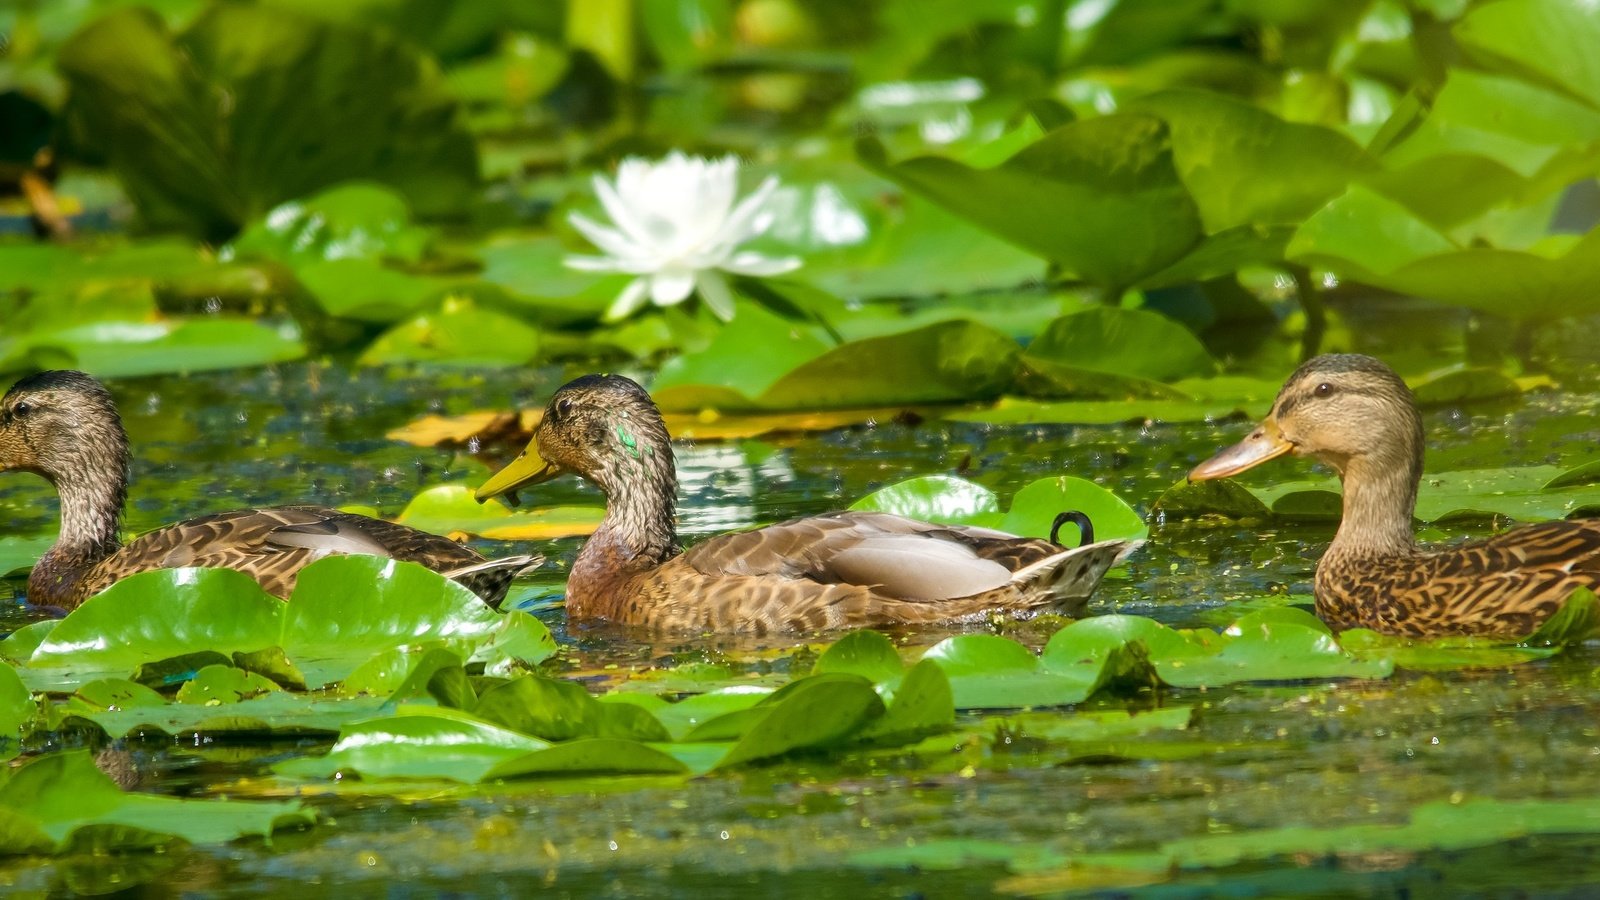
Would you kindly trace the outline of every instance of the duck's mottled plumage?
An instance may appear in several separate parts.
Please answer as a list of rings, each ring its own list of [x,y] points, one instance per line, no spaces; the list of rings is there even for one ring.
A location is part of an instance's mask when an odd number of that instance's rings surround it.
[[[641,387],[622,376],[586,376],[565,386],[553,396],[527,452],[478,491],[481,500],[569,471],[597,485],[607,497],[607,516],[574,563],[567,585],[567,612],[574,619],[602,619],[671,631],[806,632],[848,627],[950,621],[997,611],[1019,612],[1050,608],[1076,612],[1110,566],[1133,548],[1129,541],[1107,541],[1076,549],[981,528],[936,525],[877,512],[843,512],[800,518],[758,529],[715,537],[682,552],[675,534],[676,475],[670,442],[659,412]]]
[[[1410,389],[1390,368],[1370,356],[1334,353],[1310,360],[1288,379],[1266,420],[1244,440],[1197,467],[1191,479],[1225,477],[1287,452],[1314,457],[1336,469],[1343,483],[1343,513],[1339,529],[1318,566],[1315,581],[1316,611],[1338,630],[1359,627],[1404,636],[1475,635],[1520,636],[1530,633],[1578,588],[1600,588],[1600,520],[1584,519],[1550,522],[1516,528],[1489,540],[1436,549],[1421,548],[1414,541],[1413,520],[1425,449],[1421,421]]]
[[[118,536],[129,477],[128,442],[112,397],[98,381],[80,372],[50,371],[20,379],[0,400],[0,470],[30,471],[49,480],[60,494],[62,525],[59,539],[30,572],[27,595],[33,604],[70,609],[124,577],[148,570],[189,566],[233,568],[253,576],[269,594],[287,598],[301,569],[311,561],[333,554],[369,554],[417,562],[458,580],[491,603],[500,602],[514,574],[538,564],[539,557],[515,557],[492,561],[449,539],[377,519],[311,506],[237,510],[191,519],[144,534],[123,545]]]

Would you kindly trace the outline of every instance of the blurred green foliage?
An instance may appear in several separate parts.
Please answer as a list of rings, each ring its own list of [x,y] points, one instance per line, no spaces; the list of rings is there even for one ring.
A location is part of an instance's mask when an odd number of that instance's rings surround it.
[[[1526,324],[1598,310],[1594,182],[1600,160],[1600,20],[1584,0],[871,0],[596,0],[523,4],[424,1],[20,0],[1,13],[0,97],[40,112],[18,146],[53,145],[63,168],[56,189],[87,237],[47,260],[26,243],[0,244],[0,312],[32,325],[0,337],[0,368],[72,361],[112,374],[150,370],[119,355],[201,368],[159,347],[195,312],[288,316],[270,333],[227,332],[249,364],[319,349],[361,351],[362,362],[509,366],[566,357],[677,361],[663,377],[680,399],[772,407],[1030,395],[1196,397],[1160,383],[1215,372],[1214,353],[1256,372],[1276,372],[1329,335],[1326,307],[1386,291]],[[782,283],[736,282],[738,342],[697,304],[660,309],[616,326],[597,321],[627,278],[566,270],[564,255],[590,251],[565,214],[596,209],[588,178],[627,155],[658,156],[670,150],[742,156],[757,177],[778,175],[774,224],[755,249],[800,256],[806,264]],[[1061,314],[1095,301],[1165,314],[1199,335],[1180,365],[1159,365],[1171,323],[1152,317],[1090,366],[1041,347],[1021,359],[1030,377],[1013,392],[1006,358],[983,349],[996,319],[1024,346]],[[928,390],[898,391],[837,381],[853,364],[844,342],[892,338]],[[35,309],[46,303],[165,329],[66,334]],[[741,362],[739,344],[784,341],[798,324],[808,335],[806,352]],[[967,338],[916,343],[916,328],[967,318]],[[157,233],[200,243],[130,266]],[[808,399],[812,374],[826,368],[832,394]],[[975,354],[994,364],[959,388]]]

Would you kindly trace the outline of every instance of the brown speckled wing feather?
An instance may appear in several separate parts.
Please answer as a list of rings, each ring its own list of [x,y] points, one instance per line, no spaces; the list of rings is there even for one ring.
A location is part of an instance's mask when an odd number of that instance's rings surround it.
[[[1133,546],[1118,540],[1071,551],[1045,541],[1015,537],[991,530],[929,524],[882,513],[846,512],[792,520],[756,530],[715,537],[654,569],[602,586],[593,597],[582,586],[569,583],[569,613],[578,618],[594,616],[676,631],[803,632],[879,625],[948,622],[995,612],[1021,612],[1086,598],[1110,566]]]
[[[1330,560],[1318,574],[1318,612],[1337,628],[1362,627],[1405,635],[1487,634],[1521,636],[1532,632],[1579,587],[1600,588],[1600,519],[1547,522],[1515,529],[1488,540],[1417,555],[1379,560]]]
[[[336,553],[366,553],[413,561],[442,572],[485,562],[479,554],[446,538],[380,520],[318,507],[284,507],[226,512],[184,521],[140,536],[95,567],[83,581],[82,592],[86,598],[121,578],[147,570],[188,566],[234,568],[255,577],[268,593],[285,598],[291,593],[299,570],[314,560]],[[520,570],[533,562],[520,557],[506,564]],[[499,596],[484,598],[497,603]],[[486,579],[490,573],[474,572]]]

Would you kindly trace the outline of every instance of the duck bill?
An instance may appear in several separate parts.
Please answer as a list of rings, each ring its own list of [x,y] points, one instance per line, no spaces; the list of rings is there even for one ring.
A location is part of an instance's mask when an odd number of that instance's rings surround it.
[[[1275,423],[1270,420],[1261,424],[1248,436],[1238,443],[1221,451],[1196,467],[1189,473],[1188,480],[1192,482],[1224,478],[1232,476],[1290,452],[1294,445],[1282,437]]]
[[[516,491],[522,488],[551,480],[561,474],[563,470],[555,464],[542,459],[535,448],[531,445],[517,457],[474,491],[474,497],[480,504],[494,497],[504,497],[509,505],[516,506],[520,503]]]

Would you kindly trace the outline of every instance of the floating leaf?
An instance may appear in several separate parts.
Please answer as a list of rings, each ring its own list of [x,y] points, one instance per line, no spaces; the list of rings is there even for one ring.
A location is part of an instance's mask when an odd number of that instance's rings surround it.
[[[671,735],[644,707],[599,703],[582,685],[572,682],[529,675],[485,690],[473,712],[479,717],[525,733],[556,741],[585,737],[603,737],[647,741],[667,741]]]
[[[952,476],[933,475],[909,479],[880,489],[860,499],[849,507],[854,510],[887,512],[918,520],[951,524],[994,525],[1001,517],[998,500],[993,492],[977,484]]]
[[[505,612],[502,622],[484,643],[473,653],[472,661],[484,663],[486,675],[509,675],[518,667],[532,667],[554,655],[557,651],[556,641],[545,624],[530,614],[517,610]]]
[[[858,676],[842,674],[821,674],[799,679],[762,702],[768,711],[737,742],[717,764],[717,768],[724,769],[769,759],[798,751],[820,749],[842,743],[855,734],[867,723],[883,715],[886,708],[868,681]]]
[[[899,679],[904,671],[904,666],[892,642],[879,632],[868,630],[857,630],[844,635],[829,646],[818,658],[812,669],[813,673],[843,673],[861,676],[874,683],[884,683]]]
[[[20,741],[24,728],[36,717],[38,706],[27,686],[11,666],[0,663],[0,760],[8,760],[20,752]]]
[[[140,664],[205,650],[249,652],[278,644],[282,629],[283,603],[265,593],[253,578],[236,570],[185,568],[141,572],[119,581],[91,598],[55,625],[29,659],[33,667],[73,666],[79,668],[128,671]]]
[[[448,779],[466,783],[480,782],[496,765],[551,746],[548,742],[460,714],[441,711],[409,710],[407,714],[352,724],[342,729],[340,738],[325,756],[292,759],[277,765],[274,770],[286,776],[306,778],[328,778],[342,772],[351,772],[366,778]]]
[[[912,667],[899,682],[885,714],[868,725],[858,736],[859,740],[872,743],[902,744],[929,734],[950,729],[955,725],[955,704],[950,682],[943,669],[934,661],[922,660]]]
[[[202,705],[235,704],[243,700],[282,689],[276,683],[258,674],[229,666],[213,665],[199,670],[192,679],[182,684],[176,696],[177,702]]]
[[[690,768],[674,756],[636,741],[613,738],[589,738],[573,741],[498,763],[484,774],[484,779],[499,779],[534,776],[555,776],[598,773],[675,775],[688,773]]]
[[[496,499],[480,504],[474,498],[470,487],[463,485],[439,485],[425,490],[416,495],[395,520],[399,524],[439,534],[466,533],[494,540],[542,540],[560,537],[589,535],[597,528],[604,515],[604,507],[556,507],[527,510],[512,510]]]
[[[439,365],[473,367],[508,367],[528,364],[534,360],[540,348],[539,331],[519,318],[484,306],[465,293],[452,291],[444,296],[437,306],[395,326],[378,337],[362,354],[358,361],[362,365],[384,365],[402,363],[429,363]],[[493,334],[493,341],[484,339]]]
[[[432,230],[414,225],[406,199],[385,185],[357,181],[340,184],[311,195],[280,204],[249,225],[230,245],[235,254],[265,256],[280,262],[390,259],[412,263],[420,262],[432,239]]]
[[[7,813],[0,822],[0,853],[15,853],[140,849],[180,840],[195,844],[219,843],[250,835],[268,836],[277,829],[312,824],[316,815],[297,802],[251,802],[235,800],[186,799],[122,792],[95,764],[87,751],[68,751],[33,760],[0,785],[0,808]]]
[[[1116,538],[1142,539],[1149,533],[1141,516],[1113,493],[1086,479],[1070,476],[1060,476],[1031,482],[1013,496],[1009,511],[997,526],[1002,531],[1030,537],[1049,537],[1056,518],[1062,512],[1075,510],[1088,516],[1093,525],[1094,536],[1097,541]],[[1071,529],[1063,529],[1062,540],[1067,541]]]
[[[1600,40],[1600,26],[1595,17],[1593,7],[1582,0],[1500,0],[1475,7],[1453,28],[1456,39],[1471,50],[1509,65],[1512,70],[1532,74],[1548,84],[1561,87],[1587,99],[1593,105],[1600,107],[1600,66],[1591,50]]]
[[[316,676],[307,670],[308,682],[318,685],[343,678],[367,657],[387,648],[436,640],[483,640],[499,625],[500,617],[466,588],[415,563],[369,556],[333,556],[315,562],[302,569],[283,615],[282,638],[276,642],[303,668],[317,663]]]

